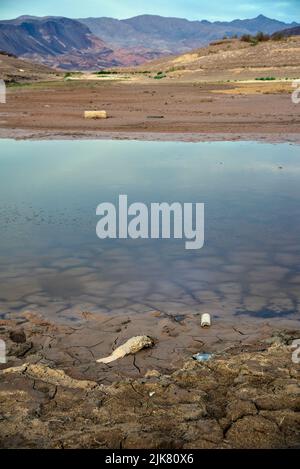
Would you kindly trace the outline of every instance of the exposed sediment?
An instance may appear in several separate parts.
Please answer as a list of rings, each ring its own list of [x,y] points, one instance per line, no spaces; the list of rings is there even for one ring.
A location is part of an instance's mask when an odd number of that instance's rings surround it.
[[[219,339],[227,338],[227,348],[207,336],[205,350],[215,351],[213,358],[207,362],[199,363],[187,357],[194,347],[185,345],[179,358],[172,362],[170,336],[160,336],[162,354],[161,365],[154,355],[159,355],[160,342],[152,349],[144,350],[135,355],[117,361],[110,365],[97,364],[94,359],[94,337],[104,325],[103,319],[99,322],[91,315],[82,325],[74,327],[52,324],[30,314],[23,322],[1,321],[1,336],[6,338],[8,349],[8,362],[0,366],[0,447],[5,448],[276,448],[298,447],[300,443],[300,365],[292,362],[291,342],[299,336],[299,330],[289,331],[282,329],[271,332],[266,324],[259,335],[251,334],[244,323],[239,325],[241,341],[228,339],[230,325],[218,332]],[[110,338],[122,335],[122,325],[115,333],[117,319],[106,322],[106,331],[111,327]],[[77,356],[75,343],[71,348],[71,337],[75,335],[77,344]],[[184,325],[174,323],[174,328],[184,330]],[[170,360],[168,371],[166,356],[168,351]],[[198,350],[204,349],[198,340]],[[101,344],[102,351],[109,346]],[[130,335],[129,321],[126,330]],[[86,343],[88,330],[91,335]]]
[[[154,140],[212,141],[219,140],[247,140],[299,142],[299,118],[296,105],[292,102],[291,94],[294,89],[291,82],[219,83],[200,83],[196,81],[188,83],[182,83],[172,80],[162,83],[156,83],[96,82],[64,82],[9,88],[7,92],[7,104],[1,105],[0,120],[1,138],[55,139],[60,138],[70,139],[103,138]],[[83,111],[97,109],[105,109],[108,119],[84,119]]]

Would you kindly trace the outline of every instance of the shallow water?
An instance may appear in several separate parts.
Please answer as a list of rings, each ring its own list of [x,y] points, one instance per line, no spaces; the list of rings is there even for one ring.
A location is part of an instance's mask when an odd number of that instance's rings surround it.
[[[299,318],[300,302],[300,148],[292,145],[231,142],[209,143],[184,143],[113,141],[22,141],[0,140],[0,313],[3,317],[14,311],[39,311],[51,317],[74,319],[82,311],[116,313],[145,312],[153,309],[176,315],[204,311],[212,312],[216,316],[280,317]],[[205,246],[199,251],[185,251],[183,240],[101,240],[96,237],[96,206],[102,202],[117,202],[118,194],[128,194],[129,202],[205,202]]]

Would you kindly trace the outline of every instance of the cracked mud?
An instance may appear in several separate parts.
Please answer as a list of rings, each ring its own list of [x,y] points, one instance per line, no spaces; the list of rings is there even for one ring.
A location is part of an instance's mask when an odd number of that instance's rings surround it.
[[[0,326],[1,335],[7,343],[8,361],[0,366],[0,447],[5,448],[112,448],[284,448],[300,446],[300,404],[299,365],[292,362],[291,342],[299,337],[299,331],[279,327],[275,332],[267,322],[259,326],[240,322],[237,326],[229,323],[203,331],[199,326],[198,318],[187,316],[180,322],[153,313],[142,319],[131,317],[100,317],[86,313],[81,324],[74,326],[53,324],[38,316],[29,314],[9,320],[2,320]],[[109,365],[97,364],[94,360],[101,354],[110,351],[142,329],[157,339],[155,347],[124,358]],[[214,358],[207,362],[199,363],[190,358],[194,351],[214,352]]]

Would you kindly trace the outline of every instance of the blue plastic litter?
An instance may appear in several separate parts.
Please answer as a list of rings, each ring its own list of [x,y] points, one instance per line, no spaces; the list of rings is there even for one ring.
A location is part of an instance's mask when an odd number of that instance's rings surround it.
[[[194,355],[193,354],[193,359],[197,360],[198,361],[207,361],[211,359],[213,355],[214,354],[208,353],[198,353]]]

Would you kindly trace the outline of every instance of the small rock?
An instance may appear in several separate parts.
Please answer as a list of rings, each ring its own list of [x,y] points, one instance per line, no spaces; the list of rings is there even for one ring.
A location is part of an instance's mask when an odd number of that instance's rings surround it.
[[[11,331],[9,336],[12,341],[16,343],[25,343],[26,341],[26,336],[24,332],[25,331],[19,330],[21,331]]]
[[[158,372],[160,371],[154,370],[148,370],[145,375],[145,378],[151,378],[153,377],[158,378],[162,375]]]

